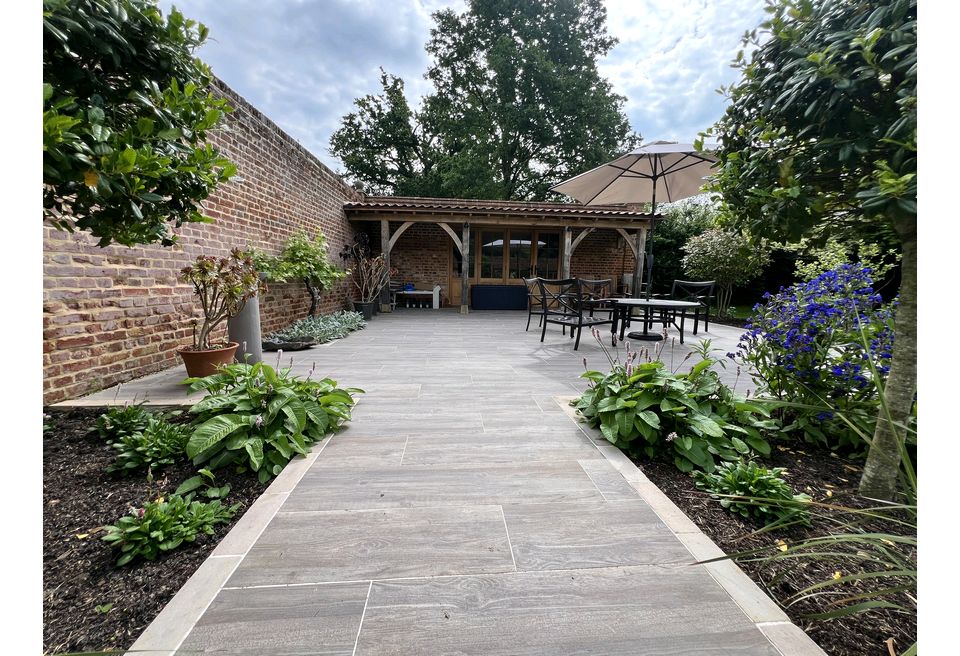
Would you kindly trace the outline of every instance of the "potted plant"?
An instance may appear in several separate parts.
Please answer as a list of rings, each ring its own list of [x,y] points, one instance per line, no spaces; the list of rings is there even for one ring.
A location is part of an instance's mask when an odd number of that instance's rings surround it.
[[[286,283],[301,280],[310,294],[311,304],[307,316],[315,317],[319,308],[320,294],[326,289],[330,288],[339,280],[347,276],[347,272],[329,261],[325,236],[319,231],[312,241],[307,234],[301,231],[291,236],[278,256],[272,256],[257,250],[251,251],[251,255],[257,268],[268,282]]]
[[[374,307],[379,301],[379,296],[384,287],[389,283],[390,271],[382,254],[375,257],[356,257],[353,273],[353,280],[358,290],[359,300],[354,300],[354,309],[363,314],[365,320],[370,321],[373,315]]]
[[[253,259],[234,248],[229,257],[219,258],[208,256],[199,256],[193,264],[181,270],[180,280],[191,283],[198,298],[203,312],[203,318],[198,331],[195,322],[193,346],[179,351],[190,377],[203,377],[215,373],[218,366],[232,362],[239,343],[213,341],[214,330],[223,323],[240,312],[248,300],[264,289],[254,265]]]

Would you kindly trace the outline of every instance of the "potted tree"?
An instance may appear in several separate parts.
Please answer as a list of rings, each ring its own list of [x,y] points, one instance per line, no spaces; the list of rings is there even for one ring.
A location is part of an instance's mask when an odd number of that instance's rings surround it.
[[[353,273],[353,280],[358,290],[359,300],[354,300],[354,309],[363,314],[365,320],[371,320],[374,312],[374,307],[379,301],[379,296],[384,287],[389,283],[390,271],[382,254],[375,257],[356,257]]]
[[[242,310],[247,301],[263,289],[263,284],[260,280],[252,259],[237,249],[233,249],[229,257],[219,258],[208,256],[199,256],[193,264],[181,270],[180,279],[192,284],[200,302],[203,318],[198,331],[195,322],[193,346],[178,351],[187,369],[188,376],[201,377],[215,373],[218,366],[232,362],[239,343],[214,341],[214,332],[216,328]]]
[[[348,273],[328,260],[325,236],[320,231],[312,241],[305,232],[298,232],[289,238],[279,256],[272,256],[254,249],[251,253],[258,270],[262,272],[267,281],[282,283],[300,281],[306,286],[311,299],[311,304],[308,312],[309,316],[316,316],[321,292],[346,276]]]

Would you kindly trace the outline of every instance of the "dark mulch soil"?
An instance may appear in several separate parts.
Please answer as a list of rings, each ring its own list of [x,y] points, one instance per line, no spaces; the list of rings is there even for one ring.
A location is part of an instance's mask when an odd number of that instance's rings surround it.
[[[200,535],[193,544],[188,543],[153,562],[140,562],[117,568],[115,550],[101,540],[100,526],[110,524],[143,502],[172,492],[182,482],[197,472],[189,463],[170,466],[156,472],[152,485],[143,475],[119,478],[103,471],[113,459],[113,450],[97,437],[86,433],[101,410],[86,409],[52,413],[51,430],[44,436],[43,483],[44,491],[43,640],[45,653],[128,648],[194,572],[222,538],[265,489],[253,476],[226,471],[217,472],[216,484],[233,486],[225,504],[241,504],[231,523],[219,525],[212,536]],[[95,607],[113,604],[108,612],[98,612]]]
[[[712,323],[735,327],[742,328],[748,323],[748,319],[742,319],[734,317],[727,317],[719,318],[711,316],[709,321]]]
[[[751,535],[759,526],[723,509],[718,502],[696,488],[692,477],[679,471],[671,462],[637,462],[648,477],[727,554],[776,545],[778,539],[790,544],[802,539],[819,536],[831,531],[831,525],[824,521],[815,522],[812,527],[792,526],[761,535]],[[817,621],[802,618],[806,614],[826,612],[825,600],[800,602],[784,609],[793,621],[804,630],[831,656],[878,655],[900,654],[917,639],[916,613],[911,616],[878,609],[848,617]],[[807,492],[815,501],[859,508],[868,506],[855,492],[861,473],[860,462],[837,457],[808,445],[780,444],[765,462],[766,466],[787,468],[785,477],[796,493]],[[739,561],[740,567],[775,599],[784,599],[809,585],[829,579],[836,570],[851,575],[859,568],[850,562],[813,562],[805,560],[771,565]],[[872,521],[868,528],[882,532],[899,532],[903,530],[881,521]],[[912,602],[902,594],[896,600],[909,608]],[[891,653],[885,643],[891,637],[895,651]],[[864,588],[855,588],[850,593],[860,593]]]

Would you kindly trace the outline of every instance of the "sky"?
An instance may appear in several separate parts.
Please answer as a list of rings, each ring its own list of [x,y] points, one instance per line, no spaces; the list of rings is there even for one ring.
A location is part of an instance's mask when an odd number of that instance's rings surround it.
[[[465,2],[442,0],[190,0],[160,0],[164,10],[174,4],[186,16],[203,22],[210,29],[210,40],[196,53],[212,66],[213,72],[334,170],[342,172],[341,163],[329,153],[329,139],[358,96],[380,93],[379,68],[403,78],[412,108],[432,89],[423,76],[430,62],[424,48],[432,25],[431,12],[447,6],[463,12]],[[738,79],[738,72],[729,65],[739,48],[743,32],[758,27],[764,17],[763,0],[608,0],[608,31],[620,42],[599,64],[600,73],[612,83],[615,91],[627,98],[625,109],[632,127],[647,142],[661,139],[688,143],[722,116],[726,101],[715,90]]]

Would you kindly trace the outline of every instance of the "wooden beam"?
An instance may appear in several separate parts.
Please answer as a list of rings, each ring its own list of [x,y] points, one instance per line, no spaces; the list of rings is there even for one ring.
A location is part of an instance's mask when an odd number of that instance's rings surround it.
[[[636,245],[634,242],[634,240],[624,228],[616,228],[616,230],[625,241],[630,248],[632,253],[635,258],[637,257]]]
[[[460,216],[448,214],[442,215],[421,214],[407,211],[394,213],[365,213],[347,212],[348,221],[375,221],[382,220],[397,221],[412,220],[417,223],[439,224],[444,223],[459,223],[467,220],[473,225],[481,225],[527,227],[550,227],[557,228],[570,227],[575,228],[614,229],[621,228],[630,230],[649,225],[651,221],[650,216],[631,218],[602,217],[598,218],[569,216],[517,216],[513,217],[493,216]],[[659,215],[652,220],[660,220]]]
[[[586,236],[593,232],[596,229],[591,227],[584,230],[572,241],[571,248],[571,256],[576,249]]]
[[[460,314],[466,314],[469,312],[469,284],[470,254],[470,223],[464,223],[462,228],[461,273],[461,297]]]
[[[460,238],[456,234],[450,226],[446,223],[437,223],[451,238],[456,246],[459,253],[463,256],[463,245]]]
[[[406,230],[414,224],[414,221],[405,221],[400,227],[393,235],[392,237],[389,237],[389,243],[388,247],[386,251],[388,253],[392,250],[399,238]],[[389,230],[387,230],[387,235],[389,235]]]
[[[570,226],[565,226],[563,230],[563,242],[560,277],[564,279],[570,278],[570,271],[572,251],[573,250],[572,241],[572,234]]]
[[[390,270],[390,254],[393,244],[390,238],[389,221],[385,219],[381,221],[381,247],[387,269]],[[387,285],[380,291],[380,312],[391,312],[390,299],[389,279]]]

